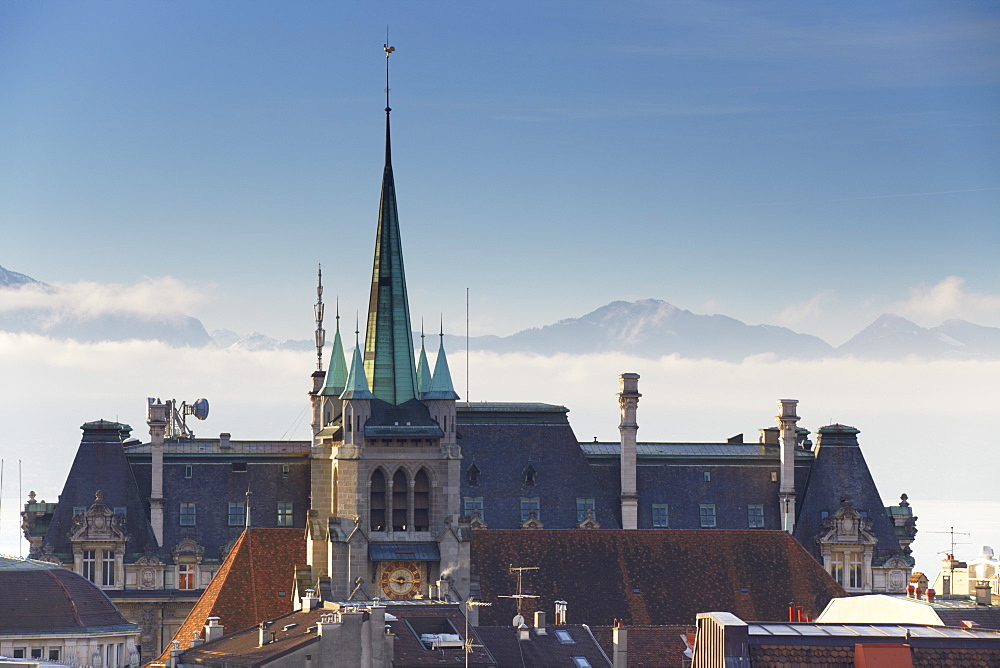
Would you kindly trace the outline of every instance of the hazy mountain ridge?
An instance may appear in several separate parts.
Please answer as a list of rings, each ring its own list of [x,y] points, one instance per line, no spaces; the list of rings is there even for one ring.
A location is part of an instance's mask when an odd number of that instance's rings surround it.
[[[757,355],[772,355],[780,359],[818,359],[847,356],[868,360],[935,359],[1000,359],[1000,329],[951,319],[934,328],[924,328],[898,315],[884,314],[840,347],[834,348],[820,338],[773,325],[748,325],[729,316],[696,314],[657,299],[645,299],[634,302],[614,301],[578,318],[569,318],[502,337],[493,335],[470,337],[445,335],[446,350],[456,352],[466,349],[504,353],[518,352],[543,355],[617,352],[652,359],[674,354],[691,359],[714,359],[735,362]],[[281,350],[314,351],[312,339],[278,340],[256,331],[243,335],[223,328],[208,333],[199,319],[181,314],[145,315],[122,310],[95,316],[42,308],[3,308],[0,301],[0,331],[23,332],[88,342],[133,340],[158,340],[174,346],[212,346],[227,350],[250,352]],[[18,290],[27,285],[58,291],[32,278],[0,267],[0,290]],[[432,335],[426,341],[432,355],[438,343]],[[415,348],[420,344],[419,333],[414,333]]]

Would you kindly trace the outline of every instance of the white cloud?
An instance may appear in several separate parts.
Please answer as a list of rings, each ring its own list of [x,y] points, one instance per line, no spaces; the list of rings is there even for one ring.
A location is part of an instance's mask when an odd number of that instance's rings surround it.
[[[788,306],[777,315],[777,323],[792,328],[806,324],[812,324],[819,320],[826,315],[826,308],[835,300],[833,290],[823,290],[807,300]]]
[[[73,316],[83,319],[90,319],[109,314],[126,313],[146,318],[187,314],[211,301],[211,291],[214,287],[205,288],[186,284],[170,276],[146,279],[133,285],[105,284],[84,281],[72,283],[60,283],[49,286],[38,284],[29,284],[13,289],[0,289],[0,313],[23,310],[37,310],[49,312],[51,318],[57,320],[65,316]]]
[[[889,310],[905,317],[911,318],[926,326],[934,326],[949,318],[955,318],[967,320],[980,324],[995,325],[1000,323],[1000,296],[970,292],[965,289],[965,279],[958,276],[948,276],[935,285],[921,285],[910,289],[909,299],[890,305]]]

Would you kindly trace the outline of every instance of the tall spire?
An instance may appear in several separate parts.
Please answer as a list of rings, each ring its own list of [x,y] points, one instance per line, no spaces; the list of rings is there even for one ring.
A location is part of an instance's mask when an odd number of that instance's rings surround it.
[[[417,385],[418,393],[422,394],[429,391],[432,379],[426,352],[424,341],[425,337],[424,334],[423,321],[421,327],[421,347],[417,364]]]
[[[392,169],[388,96],[388,63],[387,59],[386,128],[385,160],[369,307],[364,355],[364,372],[368,378],[372,394],[377,398],[396,405],[418,397],[417,380],[404,271],[394,182]],[[395,49],[385,44],[386,59]]]
[[[423,394],[421,398],[426,400],[441,399],[457,400],[459,397],[454,389],[449,367],[447,360],[443,343],[443,319],[442,319],[439,350],[437,356],[432,381],[428,390]]]
[[[317,301],[314,307],[314,314],[317,327],[315,331],[315,343],[317,351],[317,371],[322,371],[322,351],[325,344],[325,331],[323,328],[324,306],[322,299],[323,292],[322,277],[322,270],[321,265],[318,265],[318,274]]]
[[[324,396],[340,396],[347,384],[348,370],[346,365],[344,349],[339,328],[339,298],[336,309],[336,327],[329,367],[326,376],[325,385],[320,394]]]

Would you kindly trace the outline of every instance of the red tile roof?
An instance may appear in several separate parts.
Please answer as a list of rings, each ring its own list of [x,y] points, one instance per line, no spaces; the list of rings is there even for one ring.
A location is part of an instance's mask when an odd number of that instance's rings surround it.
[[[568,622],[612,626],[617,619],[628,625],[685,625],[693,623],[699,611],[728,611],[746,620],[786,620],[789,601],[803,606],[806,614],[814,618],[832,598],[846,595],[843,590],[793,538],[780,531],[743,530],[478,530],[472,543],[472,573],[480,578],[482,600],[495,604],[480,610],[480,622],[485,625],[506,625],[515,613],[514,601],[498,597],[517,593],[517,577],[509,572],[509,566],[538,566],[539,570],[524,573],[524,591],[540,598],[524,600],[523,614],[527,619],[536,608],[551,613],[556,599],[568,601]]]
[[[244,531],[209,585],[174,636],[175,640],[180,640],[182,649],[187,649],[194,634],[202,631],[209,616],[218,616],[227,634],[254,626],[261,622],[292,612],[294,605],[292,598],[295,565],[306,562],[305,543],[301,529],[273,529],[257,528]],[[169,646],[157,660],[169,661]]]

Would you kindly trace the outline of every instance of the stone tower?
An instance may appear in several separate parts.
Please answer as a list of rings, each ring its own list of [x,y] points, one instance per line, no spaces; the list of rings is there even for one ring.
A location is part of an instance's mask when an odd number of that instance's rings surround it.
[[[347,377],[338,328],[329,370],[316,399],[322,406],[320,427],[315,433],[312,456],[311,510],[307,524],[307,551],[313,588],[331,599],[412,598],[434,594],[461,600],[469,594],[469,553],[471,530],[467,518],[460,518],[460,452],[455,433],[456,398],[442,342],[432,377],[422,357],[422,381],[418,382],[406,288],[391,157],[389,108],[387,104],[385,159],[371,289],[363,350],[357,330],[354,354]]]

